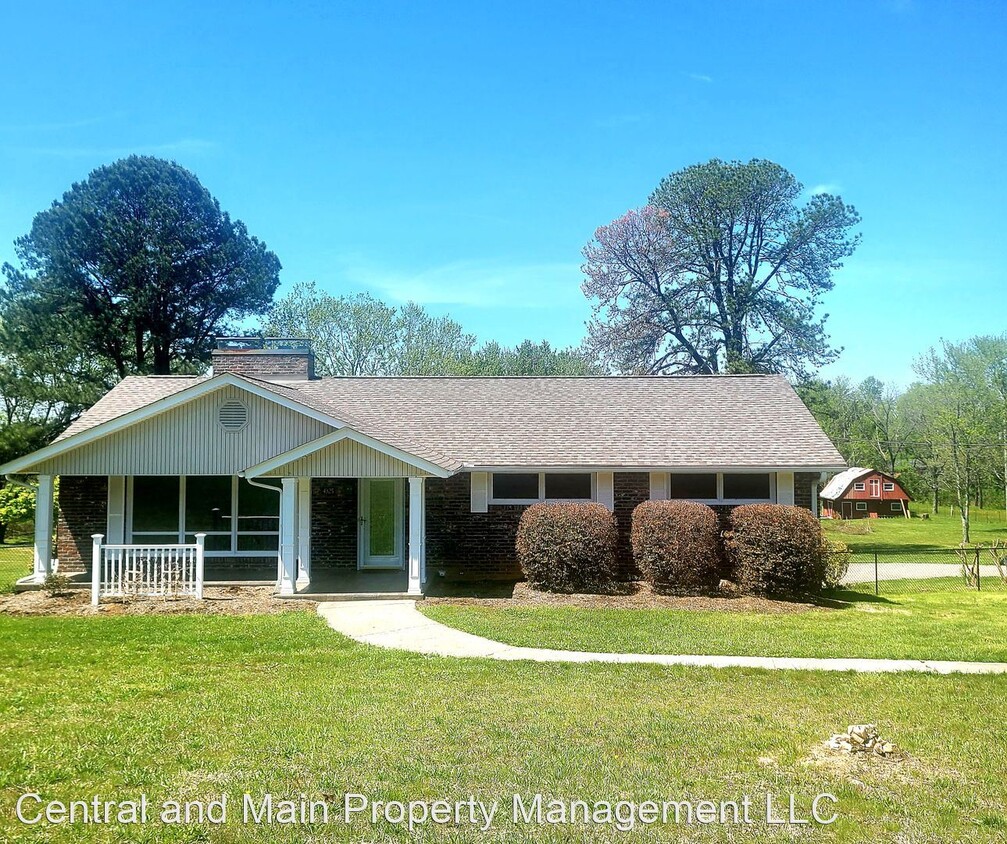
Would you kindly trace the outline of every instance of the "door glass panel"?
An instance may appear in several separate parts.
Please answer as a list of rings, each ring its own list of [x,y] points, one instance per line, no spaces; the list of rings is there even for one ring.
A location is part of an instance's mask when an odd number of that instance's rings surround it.
[[[395,481],[391,480],[371,481],[370,482],[369,519],[369,556],[395,556],[395,515],[394,510],[395,494]]]

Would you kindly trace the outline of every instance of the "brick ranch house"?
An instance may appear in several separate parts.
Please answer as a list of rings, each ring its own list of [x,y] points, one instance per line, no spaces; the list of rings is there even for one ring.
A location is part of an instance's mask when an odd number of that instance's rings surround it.
[[[829,481],[820,494],[823,517],[839,519],[894,517],[910,517],[909,504],[912,499],[895,477],[878,470],[854,466],[838,474]]]
[[[521,577],[513,549],[518,522],[525,507],[542,500],[596,501],[616,512],[623,574],[633,574],[628,539],[632,509],[646,499],[691,498],[724,509],[747,502],[776,502],[816,509],[819,479],[845,466],[841,457],[786,380],[778,376],[510,377],[315,377],[308,344],[229,338],[217,343],[210,375],[127,377],[45,448],[0,467],[0,473],[38,476],[34,582],[51,570],[53,477],[60,477],[56,554],[60,572],[83,572],[91,565],[94,535],[119,548],[192,543],[195,533],[205,533],[206,582],[240,579],[275,582],[281,596],[305,591],[402,592],[419,595],[434,578],[509,579]]]

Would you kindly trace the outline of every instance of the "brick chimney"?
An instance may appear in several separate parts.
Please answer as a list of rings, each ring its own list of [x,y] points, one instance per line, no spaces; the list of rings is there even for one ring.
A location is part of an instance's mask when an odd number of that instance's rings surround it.
[[[217,375],[228,372],[274,382],[304,381],[314,379],[314,355],[311,349],[310,340],[299,338],[249,337],[219,337],[212,353],[212,374]]]

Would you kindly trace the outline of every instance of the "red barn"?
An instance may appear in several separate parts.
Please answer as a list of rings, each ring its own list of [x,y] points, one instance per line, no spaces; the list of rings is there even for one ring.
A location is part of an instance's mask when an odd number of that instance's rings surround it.
[[[832,478],[819,495],[822,505],[822,516],[826,518],[873,518],[897,516],[909,517],[909,503],[911,499],[894,476],[869,468],[853,467]]]

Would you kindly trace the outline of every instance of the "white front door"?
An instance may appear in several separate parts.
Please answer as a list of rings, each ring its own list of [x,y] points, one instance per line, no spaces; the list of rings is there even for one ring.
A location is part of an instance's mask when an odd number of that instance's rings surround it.
[[[359,510],[358,565],[360,569],[400,569],[404,568],[403,501],[403,491],[402,480],[398,478],[359,479]]]

